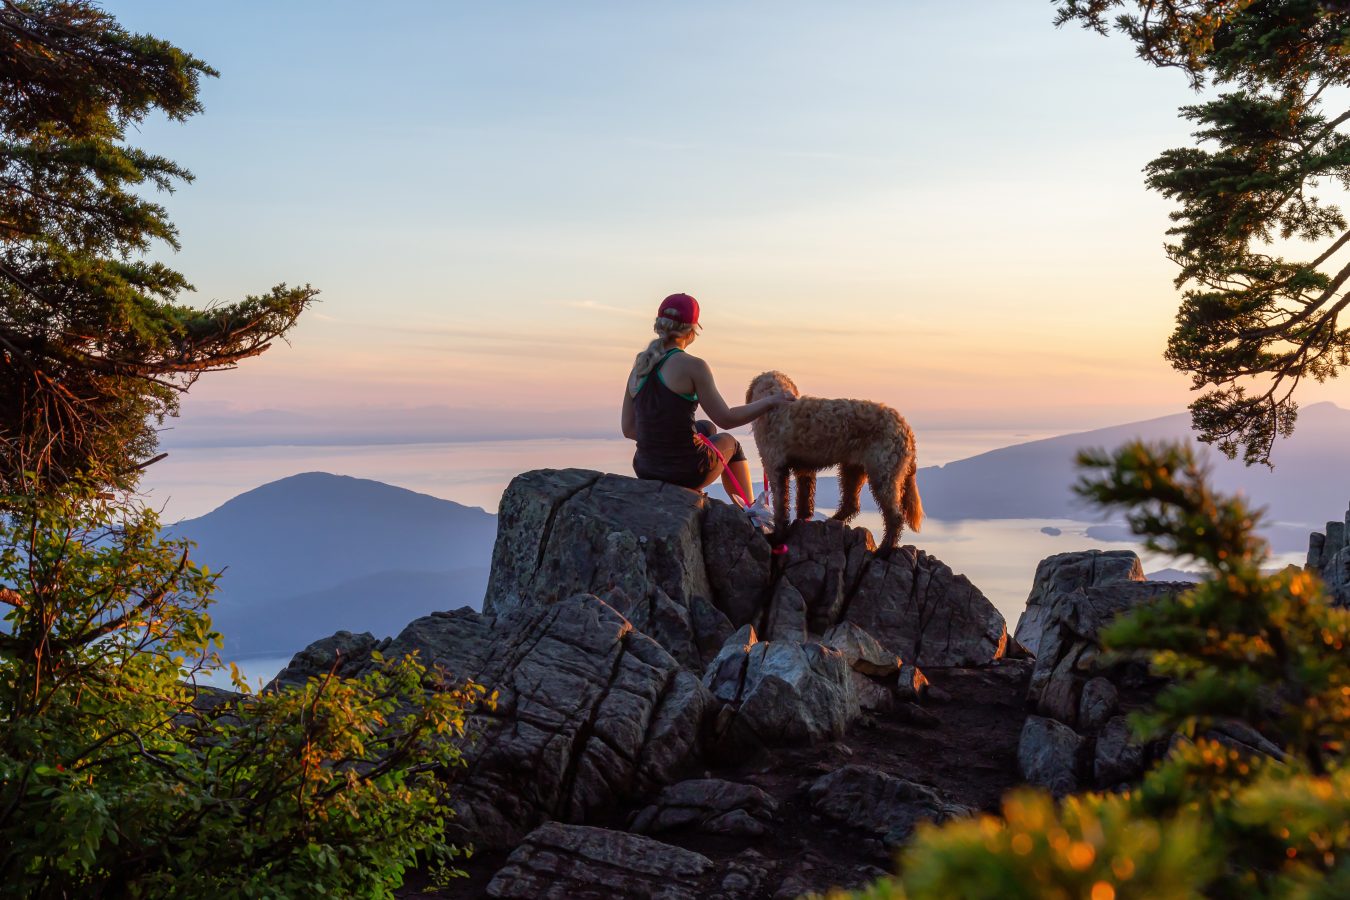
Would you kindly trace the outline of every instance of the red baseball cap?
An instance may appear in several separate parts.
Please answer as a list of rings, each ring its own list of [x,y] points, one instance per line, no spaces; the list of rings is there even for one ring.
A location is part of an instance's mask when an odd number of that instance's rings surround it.
[[[696,299],[686,293],[676,293],[665,298],[661,303],[658,312],[658,317],[662,317],[689,325],[697,325],[699,316],[699,305]]]

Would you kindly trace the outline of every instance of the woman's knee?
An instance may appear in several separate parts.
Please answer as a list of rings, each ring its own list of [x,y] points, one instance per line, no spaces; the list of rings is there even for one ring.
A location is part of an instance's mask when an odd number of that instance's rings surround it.
[[[740,442],[734,436],[726,432],[721,432],[713,440],[728,462],[738,462],[747,460]]]

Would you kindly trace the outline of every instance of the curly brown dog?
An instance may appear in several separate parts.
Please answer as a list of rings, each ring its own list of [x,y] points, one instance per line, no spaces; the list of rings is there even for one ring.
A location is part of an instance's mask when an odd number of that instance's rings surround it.
[[[872,401],[801,397],[794,383],[780,372],[770,370],[753,379],[747,392],[747,402],[782,391],[800,398],[762,415],[752,423],[753,434],[773,493],[776,538],[783,539],[788,521],[788,474],[797,477],[797,518],[808,519],[813,515],[816,474],[820,469],[839,465],[840,505],[833,518],[847,522],[859,513],[861,485],[868,480],[885,522],[885,534],[878,549],[886,555],[896,546],[905,525],[919,532],[924,515],[915,477],[916,466],[914,435],[903,417],[892,408]]]

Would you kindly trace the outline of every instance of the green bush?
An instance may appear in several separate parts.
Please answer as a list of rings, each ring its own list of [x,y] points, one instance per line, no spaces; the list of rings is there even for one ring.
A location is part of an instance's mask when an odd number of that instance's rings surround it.
[[[1215,495],[1187,447],[1132,444],[1114,454],[1084,453],[1079,463],[1099,474],[1080,483],[1079,492],[1103,506],[1126,508],[1132,527],[1153,548],[1208,566],[1210,579],[1177,597],[1159,599],[1113,622],[1100,636],[1109,654],[1148,659],[1154,672],[1170,679],[1149,710],[1131,719],[1140,739],[1175,734],[1171,752],[1134,789],[1118,794],[1085,794],[1056,803],[1041,791],[1021,790],[1005,798],[1001,815],[920,828],[899,859],[900,875],[843,897],[942,900],[949,898],[1089,898],[1093,900],[1188,897],[1263,898],[1338,898],[1350,896],[1350,769],[1345,762],[1350,713],[1350,612],[1327,604],[1317,578],[1296,569],[1263,575],[1268,550],[1255,533],[1258,518],[1237,499]],[[1202,736],[1209,725],[1232,718],[1246,723],[1284,747],[1283,759],[1244,755]]]
[[[252,697],[235,674],[242,696],[195,687],[191,675],[216,662],[207,605],[216,576],[191,562],[188,544],[161,539],[153,512],[101,501],[92,490],[76,490],[59,497],[8,497],[10,512],[0,523],[0,601],[9,607],[0,644],[0,887],[7,896],[262,897],[324,896],[387,897],[414,863],[448,875],[459,850],[445,842],[445,768],[459,764],[467,712],[484,694],[476,684],[452,686],[411,657],[380,664],[362,679],[318,678],[295,690]]]

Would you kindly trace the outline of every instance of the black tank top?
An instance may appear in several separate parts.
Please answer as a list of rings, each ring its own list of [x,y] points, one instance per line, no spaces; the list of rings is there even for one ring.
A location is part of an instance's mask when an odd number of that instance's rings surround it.
[[[637,450],[633,462],[635,473],[642,478],[652,478],[696,488],[711,467],[711,454],[696,438],[695,415],[698,403],[697,396],[679,394],[667,386],[660,376],[660,371],[673,355],[682,351],[676,348],[667,352],[648,375],[642,379],[638,392],[633,398],[637,437]]]

